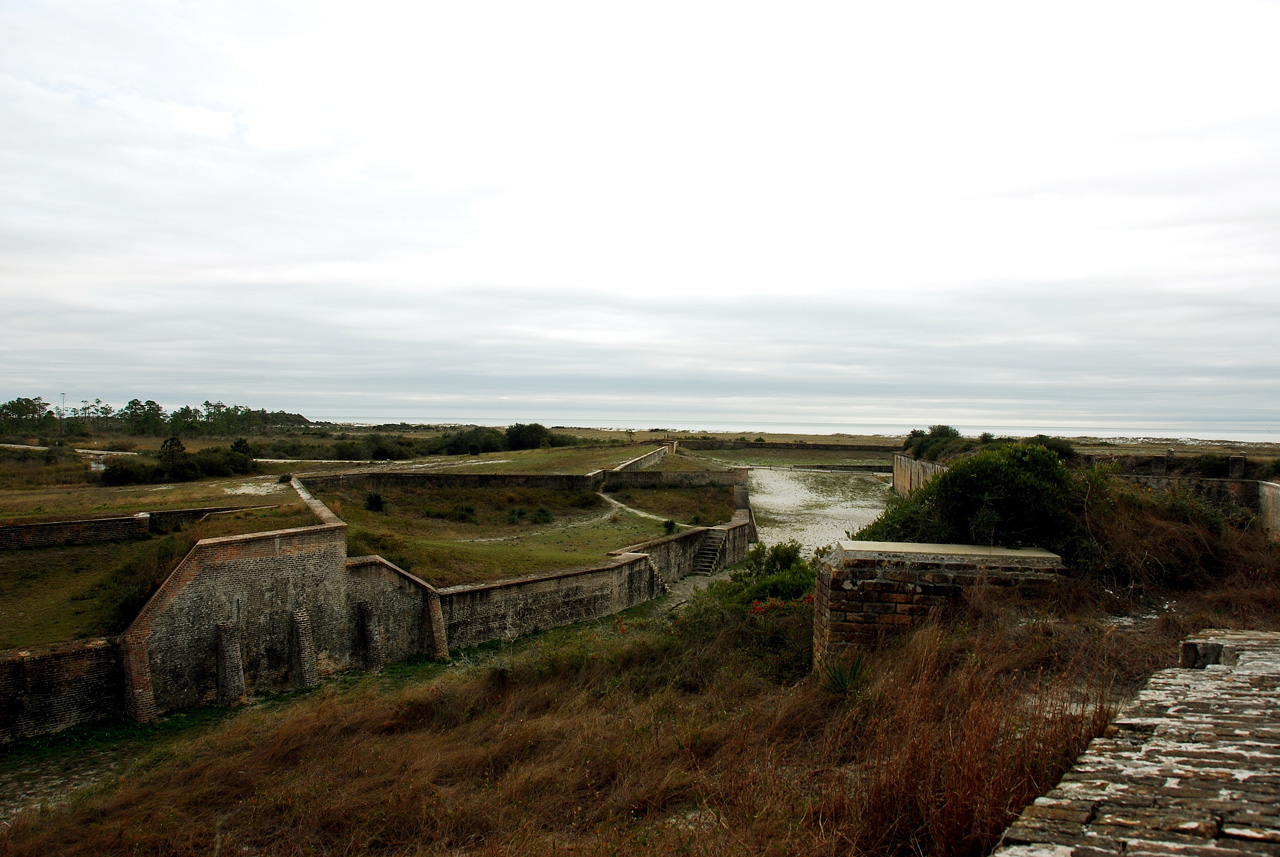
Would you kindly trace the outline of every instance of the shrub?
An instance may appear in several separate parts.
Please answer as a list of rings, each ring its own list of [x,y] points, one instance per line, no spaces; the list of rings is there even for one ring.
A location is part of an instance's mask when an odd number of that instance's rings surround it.
[[[674,533],[677,525],[675,521],[671,519],[668,519],[663,522],[664,532],[669,535]]]
[[[364,503],[364,508],[369,511],[377,512],[381,512],[385,510],[385,500],[379,492],[371,492],[366,495]]]
[[[533,524],[547,524],[553,521],[554,517],[550,511],[544,507],[539,507],[532,515],[530,519]]]
[[[104,485],[111,486],[120,486],[134,484],[146,484],[157,480],[158,470],[156,463],[143,458],[129,457],[131,458],[115,459],[106,465],[101,478]]]

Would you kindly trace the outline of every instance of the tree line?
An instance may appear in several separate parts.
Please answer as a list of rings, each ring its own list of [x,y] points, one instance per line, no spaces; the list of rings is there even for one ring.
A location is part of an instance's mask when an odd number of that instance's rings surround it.
[[[169,412],[153,400],[133,399],[119,409],[99,399],[82,401],[79,406],[64,407],[45,402],[42,398],[18,397],[0,404],[0,434],[19,434],[60,435],[83,437],[95,432],[121,433],[140,436],[234,436],[262,434],[272,429],[311,426],[312,422],[300,414],[206,401],[202,407],[184,406]]]

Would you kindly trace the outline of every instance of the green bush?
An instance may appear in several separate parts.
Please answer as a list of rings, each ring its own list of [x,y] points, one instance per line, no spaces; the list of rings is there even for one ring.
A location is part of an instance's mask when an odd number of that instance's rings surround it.
[[[369,511],[376,512],[381,512],[385,510],[385,500],[379,492],[371,492],[366,495],[364,503],[364,508]]]
[[[156,481],[158,473],[157,465],[153,461],[135,457],[114,459],[106,465],[101,477],[103,485],[112,486],[120,486],[134,484],[146,484]]]
[[[1009,444],[988,449],[958,462],[904,500],[892,503],[878,519],[853,537],[870,540],[1000,545],[1008,547],[1039,546],[1066,555],[1077,551],[1081,528],[1073,511],[1082,507],[1081,488],[1055,452],[1040,445]]]

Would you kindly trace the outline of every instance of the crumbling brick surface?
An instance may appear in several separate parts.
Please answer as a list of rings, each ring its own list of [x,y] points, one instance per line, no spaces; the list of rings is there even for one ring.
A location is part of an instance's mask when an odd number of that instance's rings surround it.
[[[1181,667],[1157,672],[1133,702],[1127,706],[1104,737],[1094,739],[1057,787],[1028,807],[1005,833],[996,854],[1005,857],[1062,857],[1066,855],[1185,855],[1189,857],[1239,857],[1280,853],[1280,643],[1279,633],[1207,631],[1184,642]]]
[[[815,589],[814,660],[836,655],[850,648],[874,643],[887,634],[899,632],[919,623],[932,612],[958,600],[966,589],[978,585],[1015,588],[1025,597],[1056,585],[1064,568],[1059,556],[1036,548],[1012,549],[957,545],[916,545],[899,542],[840,542],[819,562]]]

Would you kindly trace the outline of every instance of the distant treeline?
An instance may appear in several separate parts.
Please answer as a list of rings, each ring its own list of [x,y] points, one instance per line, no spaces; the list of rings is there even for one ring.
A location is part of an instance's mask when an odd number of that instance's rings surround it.
[[[502,429],[479,426],[456,427],[434,436],[414,437],[376,433],[364,435],[340,434],[331,444],[304,443],[296,438],[280,438],[251,442],[254,458],[309,458],[339,460],[401,460],[430,455],[461,455],[529,449],[574,446],[581,442],[580,437],[554,432],[539,424],[517,424]]]
[[[164,441],[157,459],[135,457],[115,459],[108,464],[102,476],[103,483],[109,485],[141,484],[157,482],[187,481],[198,478],[252,473],[258,470],[257,458],[348,460],[400,460],[430,455],[455,455],[576,445],[580,440],[573,436],[554,433],[537,423],[512,425],[505,430],[487,427],[471,426],[434,437],[420,438],[374,434],[337,440],[331,444],[304,443],[294,438],[280,438],[251,442],[241,437],[228,447],[210,447],[190,454],[176,435]]]
[[[8,435],[25,434],[52,436],[86,437],[95,432],[128,434],[142,436],[171,436],[192,437],[204,435],[226,437],[264,434],[273,429],[311,426],[312,422],[302,415],[279,411],[254,410],[244,406],[205,401],[200,408],[186,406],[168,412],[153,400],[132,399],[123,407],[117,408],[99,399],[66,408],[51,405],[39,397],[28,398],[19,397],[0,404],[0,433]]]

